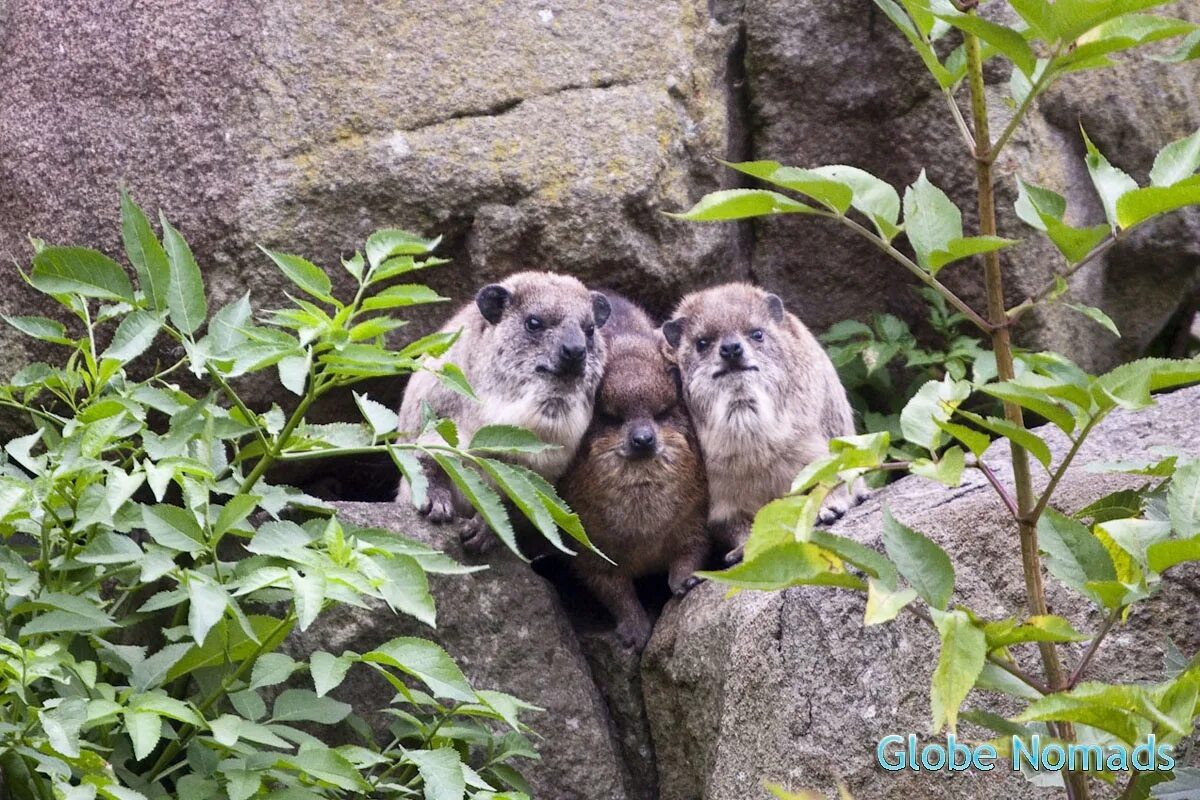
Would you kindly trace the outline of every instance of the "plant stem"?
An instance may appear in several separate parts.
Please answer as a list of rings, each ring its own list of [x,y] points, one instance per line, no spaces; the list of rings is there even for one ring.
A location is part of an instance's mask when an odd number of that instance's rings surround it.
[[[1074,688],[1082,678],[1087,668],[1098,650],[1100,645],[1119,617],[1122,609],[1118,608],[1113,610],[1108,616],[1100,629],[1092,640],[1083,656],[1068,680],[1068,688]]]
[[[985,333],[991,333],[994,327],[993,323],[983,317],[947,287],[930,274],[885,240],[879,237],[849,217],[831,212],[825,215],[846,225],[852,230],[865,238],[883,252],[897,261],[924,283],[934,289],[961,313]]]
[[[1102,413],[1092,417],[1072,442],[1072,446],[1051,477],[1036,505],[1029,515],[1032,524],[1036,526],[1055,490],[1084,442],[1093,428],[1106,414]]]
[[[975,143],[971,132],[962,114],[951,88],[947,87],[942,90],[944,96],[946,100],[952,116],[967,148],[973,159],[976,156]]]
[[[1082,268],[1090,263],[1113,247],[1122,237],[1114,233],[1089,252],[1084,258],[1069,267],[1065,272],[1055,274],[1056,279],[1051,281],[1036,294],[1007,312],[1007,321],[1010,325],[1021,315],[1046,299],[1057,287],[1057,278],[1067,280]],[[1122,231],[1122,235],[1131,228]]]
[[[973,123],[976,140],[976,176],[980,235],[995,236],[997,232],[992,166],[995,154],[992,150],[980,42],[976,36],[966,33],[965,37]],[[1040,616],[1048,613],[1042,578],[1035,522],[1031,515],[1035,502],[1027,451],[1010,440],[1014,482],[1016,490],[1019,535],[1028,606],[1031,615]],[[992,348],[996,359],[998,378],[1010,381],[1015,376],[1008,318],[1004,300],[1003,283],[999,252],[983,254],[985,281]],[[1048,686],[1053,691],[1061,690],[1065,684],[1062,667],[1055,644],[1043,641],[1039,646]],[[1068,771],[1063,777],[1074,800],[1090,800],[1086,775]],[[1013,403],[1004,402],[1005,419],[1018,427],[1025,428],[1021,407]],[[1064,723],[1062,727],[1063,738],[1069,741],[1073,738],[1071,726]],[[1007,130],[998,145],[1002,146],[1010,134]],[[1015,129],[1016,117],[1008,127]]]
[[[999,481],[993,470],[982,461],[977,459],[972,466],[980,471],[988,481],[1015,520],[1019,519],[1020,514],[1015,501],[1007,489]]]
[[[1044,684],[1012,662],[1000,658],[993,653],[989,653],[986,657],[988,661],[1012,675],[1025,684],[1041,694],[1050,694],[1052,690]],[[936,629],[936,625],[929,614],[923,609],[909,604],[904,610],[926,623],[930,627]]]

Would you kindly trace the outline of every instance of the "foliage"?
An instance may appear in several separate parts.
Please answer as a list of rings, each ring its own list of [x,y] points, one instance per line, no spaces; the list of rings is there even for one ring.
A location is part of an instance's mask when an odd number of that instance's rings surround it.
[[[1115,409],[1139,410],[1153,403],[1152,392],[1200,381],[1200,360],[1144,359],[1094,377],[1055,353],[1016,354],[1009,337],[1012,326],[1028,309],[1050,303],[1062,304],[1115,331],[1104,312],[1070,301],[1068,279],[1138,228],[1168,211],[1200,203],[1200,131],[1162,148],[1144,187],[1117,167],[1083,134],[1085,161],[1106,219],[1082,226],[1068,220],[1066,199],[1053,190],[1019,178],[1016,217],[1055,245],[1065,262],[1052,281],[1025,302],[1005,309],[1001,255],[1015,241],[997,236],[993,166],[1037,98],[1065,74],[1108,67],[1119,54],[1173,38],[1186,37],[1162,62],[1175,63],[1200,56],[1195,24],[1144,12],[1169,0],[1011,0],[1002,14],[979,15],[976,0],[874,0],[911,44],[940,88],[974,165],[980,230],[968,235],[956,204],[923,173],[903,192],[863,170],[843,165],[799,169],[767,160],[729,165],[771,186],[711,193],[679,217],[703,222],[796,213],[828,218],[869,241],[936,293],[990,339],[990,369],[954,370],[921,386],[900,412],[899,433],[921,454],[905,462],[884,462],[891,440],[887,431],[833,441],[829,457],[806,466],[789,493],[758,512],[743,564],[707,576],[737,588],[774,589],[806,584],[835,586],[867,594],[865,625],[888,622],[903,612],[935,629],[943,645],[932,680],[932,728],[953,730],[972,687],[1011,694],[1022,709],[1007,720],[987,708],[970,719],[1007,735],[1051,734],[1059,739],[1134,745],[1151,733],[1174,745],[1193,731],[1200,691],[1200,655],[1181,657],[1157,684],[1104,684],[1085,680],[1093,655],[1112,629],[1124,622],[1132,606],[1154,595],[1166,571],[1200,560],[1200,463],[1169,459],[1128,469],[1145,478],[1142,487],[1113,494],[1071,516],[1054,510],[1054,492],[1092,429]],[[937,543],[888,515],[883,536],[885,554],[813,527],[817,503],[835,486],[876,470],[901,468],[955,486],[968,468],[982,472],[1009,513],[1021,546],[1027,609],[1023,615],[993,620],[953,602],[954,564]],[[1095,632],[1082,632],[1047,610],[1042,568],[1103,612],[1106,622]],[[1121,798],[1145,797],[1153,780],[1135,770],[1122,774],[1070,772],[1050,776],[1075,800],[1090,798],[1092,781],[1120,782]],[[1010,62],[1010,116],[999,136],[992,137],[982,67],[988,58]],[[938,273],[973,258],[981,262],[988,311],[978,312],[941,283]],[[992,435],[1010,440],[1014,489],[1002,483],[988,466],[984,454]],[[1071,444],[1056,456],[1043,432],[1026,427],[1026,412],[1048,420]],[[1196,776],[1181,768],[1173,781],[1153,786],[1155,796],[1185,796]],[[1072,669],[1062,666],[1060,644],[1081,641],[1090,643]],[[881,329],[871,330],[871,346],[904,348],[904,338]],[[1003,401],[1002,416],[967,410],[979,396]],[[1026,665],[1020,651],[1037,645],[1040,671]],[[1031,472],[1041,468],[1049,478],[1044,490],[1035,493]],[[965,115],[957,100],[965,82],[971,111]]]
[[[388,452],[406,472],[423,452],[477,487],[474,497],[499,530],[508,523],[496,492],[475,478],[474,467],[502,476],[496,483],[545,528],[547,517],[582,537],[578,522],[553,491],[526,471],[494,457],[544,447],[529,433],[511,428],[484,429],[462,447],[450,422],[429,417],[426,425],[442,433],[442,443],[418,447],[396,430],[396,414],[364,395],[357,395],[363,423],[309,423],[305,413],[320,396],[363,380],[431,369],[452,388],[470,395],[461,371],[435,361],[453,342],[455,334],[435,333],[393,350],[383,339],[405,323],[387,312],[444,299],[422,285],[393,281],[442,262],[430,255],[437,243],[394,229],[372,234],[362,252],[343,262],[354,297],[339,299],[326,272],[298,256],[265,251],[297,290],[287,308],[255,315],[247,294],[209,315],[200,269],[183,237],[163,218],[161,241],[138,206],[122,196],[122,231],[136,286],[119,263],[95,250],[38,243],[27,283],[61,303],[67,323],[35,315],[7,318],[14,328],[63,349],[59,364],[32,363],[0,389],[0,404],[29,414],[34,431],[7,442],[0,467],[0,760],[1,780],[13,797],[128,800],[174,796],[194,798],[333,797],[518,798],[528,791],[512,759],[534,757],[521,716],[533,707],[500,692],[474,689],[440,646],[420,638],[400,637],[362,653],[317,651],[302,659],[283,644],[291,631],[308,629],[332,606],[382,604],[432,627],[436,618],[427,575],[471,571],[417,541],[388,532],[341,524],[329,505],[267,479],[269,467],[284,462],[367,451]],[[331,693],[351,671],[377,673],[396,690],[374,710],[393,719],[384,740]],[[240,379],[273,375],[296,398],[292,410],[251,411],[234,388]],[[175,360],[147,369],[151,354]]]
[[[933,348],[922,347],[906,322],[891,314],[873,314],[866,323],[855,320],[845,320],[834,324],[820,338],[836,368],[854,409],[860,415],[867,432],[888,431],[894,455],[901,458],[913,456],[904,446],[899,414],[907,403],[926,382],[948,375],[957,381],[966,378],[977,360],[982,358],[981,368],[986,369],[990,354],[982,349],[978,338],[960,330],[966,321],[962,314],[951,310],[943,297],[926,286],[917,290],[927,304],[930,324],[938,346]]]

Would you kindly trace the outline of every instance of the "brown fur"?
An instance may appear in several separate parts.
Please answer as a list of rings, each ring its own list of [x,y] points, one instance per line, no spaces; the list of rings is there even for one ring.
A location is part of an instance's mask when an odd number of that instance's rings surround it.
[[[481,426],[506,423],[527,428],[555,447],[538,454],[510,459],[555,482],[572,459],[591,418],[595,393],[605,364],[604,338],[596,333],[608,317],[608,300],[570,276],[544,272],[521,272],[480,290],[475,301],[462,307],[442,330],[462,330],[458,339],[443,358],[426,363],[429,369],[412,375],[399,410],[399,430],[413,432],[412,441],[439,441],[436,433],[420,433],[422,403],[428,403],[438,416],[455,420],[460,440],[467,443]],[[429,459],[422,458],[422,469],[429,483],[426,498],[419,510],[436,523],[474,514],[468,502]],[[432,372],[448,361],[462,368],[479,399],[475,402],[445,387]],[[463,538],[472,549],[483,550],[494,541],[476,514]],[[561,352],[566,345],[583,346],[584,358],[567,368]],[[407,481],[401,482],[396,502],[411,502],[413,496]],[[542,326],[534,332],[526,327],[530,317],[536,317]]]
[[[661,347],[661,338],[644,312],[620,298],[609,297],[613,308],[612,322],[604,330],[609,360],[599,391],[595,417],[572,465],[560,486],[564,497],[580,516],[594,544],[616,563],[616,567],[588,551],[572,559],[572,569],[614,616],[623,644],[641,650],[650,636],[651,623],[635,592],[633,578],[666,571],[671,589],[680,595],[697,582],[692,573],[701,568],[709,548],[705,527],[706,496],[704,471],[695,437]],[[638,457],[630,437],[648,430],[654,431],[655,454]]]
[[[668,356],[680,367],[684,396],[703,450],[711,500],[709,521],[714,533],[732,548],[728,560],[736,560],[749,533],[750,522],[760,507],[788,492],[792,481],[805,465],[827,454],[829,439],[855,433],[851,408],[831,361],[807,328],[776,297],[751,284],[733,283],[693,293],[681,300],[673,319],[664,326]],[[827,499],[821,517],[827,521],[841,515],[849,506],[850,494],[842,488]],[[742,358],[725,359],[719,352],[723,345],[742,348]],[[729,369],[735,363],[745,369]]]

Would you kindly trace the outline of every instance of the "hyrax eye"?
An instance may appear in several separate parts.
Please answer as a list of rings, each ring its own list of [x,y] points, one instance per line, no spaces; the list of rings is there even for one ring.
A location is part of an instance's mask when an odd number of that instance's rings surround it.
[[[591,324],[584,326],[584,330],[586,337],[590,339],[593,338],[595,331],[595,326]]]
[[[667,407],[654,414],[654,421],[661,423],[667,421],[671,415],[673,407]]]
[[[702,337],[697,339],[695,344],[697,352],[704,352],[711,346],[711,341],[707,338]]]
[[[755,329],[750,332],[749,336],[753,340],[759,342],[763,341],[765,336],[763,330],[759,329]]]
[[[525,327],[528,332],[538,332],[544,328],[544,324],[541,319],[535,316],[528,316],[525,321]]]

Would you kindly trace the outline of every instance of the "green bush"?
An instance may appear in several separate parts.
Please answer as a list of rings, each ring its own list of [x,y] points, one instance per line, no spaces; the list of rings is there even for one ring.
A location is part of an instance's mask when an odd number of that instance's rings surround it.
[[[389,311],[444,299],[424,286],[393,281],[442,262],[430,255],[437,243],[401,231],[381,230],[343,265],[355,290],[351,300],[337,299],[327,273],[300,257],[266,251],[298,291],[285,309],[255,314],[247,294],[209,316],[200,270],[182,236],[163,218],[161,243],[138,206],[121,198],[125,249],[138,277],[136,288],[121,265],[95,250],[38,243],[28,284],[60,303],[70,324],[32,315],[6,320],[23,333],[62,349],[60,362],[30,364],[0,390],[0,404],[28,414],[33,432],[6,442],[0,472],[0,670],[0,783],[22,800],[158,798],[343,797],[518,798],[528,791],[512,760],[536,757],[520,717],[533,707],[503,693],[473,689],[445,651],[423,638],[399,638],[362,653],[317,651],[301,662],[280,649],[291,630],[309,628],[331,605],[385,605],[431,626],[436,622],[426,574],[470,571],[439,552],[401,535],[341,524],[328,504],[268,480],[268,469],[283,462],[385,451],[410,475],[417,451],[429,453],[477,489],[472,495],[498,530],[510,529],[499,498],[471,469],[495,470],[494,456],[543,447],[531,434],[512,428],[483,429],[471,445],[460,446],[450,421],[427,419],[445,438],[438,445],[401,444],[394,411],[356,394],[364,423],[313,424],[305,417],[314,400],[366,378],[404,376],[447,350],[456,335],[437,332],[394,350],[383,339],[404,324]],[[394,720],[382,739],[330,693],[353,670],[378,672],[396,691],[378,707]],[[521,508],[557,519],[582,538],[582,529],[551,489],[513,479],[501,485]],[[241,378],[266,372],[295,397],[294,407],[253,412],[234,388]],[[152,369],[130,365],[157,345],[175,360]],[[457,391],[472,394],[459,369],[447,364],[437,375]],[[335,724],[355,742],[333,747],[331,733]]]
[[[1109,67],[1120,53],[1184,36],[1163,63],[1200,57],[1200,27],[1184,20],[1140,13],[1170,0],[1010,0],[1000,14],[980,15],[978,0],[874,0],[916,51],[940,90],[972,164],[979,231],[965,233],[962,212],[923,172],[902,194],[878,177],[846,164],[799,168],[764,160],[729,166],[772,187],[713,192],[680,217],[701,222],[798,213],[825,218],[870,242],[937,295],[989,340],[989,352],[975,355],[972,375],[955,368],[919,387],[899,413],[899,430],[914,455],[895,461],[888,431],[833,440],[830,456],[806,466],[787,494],[758,511],[742,564],[706,577],[740,588],[774,590],[808,583],[866,593],[865,626],[889,622],[899,617],[933,628],[942,642],[931,684],[933,733],[954,732],[961,717],[995,731],[1000,753],[1033,736],[1131,748],[1153,734],[1160,744],[1177,745],[1192,733],[1200,706],[1200,653],[1171,659],[1158,684],[1102,683],[1087,680],[1094,654],[1135,605],[1156,594],[1165,571],[1200,561],[1200,463],[1172,459],[1124,468],[1145,479],[1141,488],[1120,492],[1069,515],[1053,506],[1056,489],[1092,430],[1115,409],[1137,410],[1153,404],[1152,393],[1200,381],[1200,360],[1143,359],[1098,376],[1088,374],[1059,354],[1017,352],[1010,338],[1014,324],[1033,307],[1057,302],[1116,332],[1103,311],[1069,301],[1069,279],[1149,220],[1200,201],[1200,130],[1161,149],[1144,187],[1111,163],[1084,134],[1085,161],[1106,219],[1079,226],[1065,221],[1067,200],[1054,191],[1017,178],[1016,216],[1057,248],[1064,262],[1041,290],[1016,306],[1006,307],[1001,253],[1017,242],[997,235],[995,164],[1037,98],[1065,74]],[[955,571],[950,558],[935,542],[884,513],[884,554],[814,526],[819,506],[830,490],[875,472],[910,472],[956,487],[967,468],[981,472],[1005,509],[1020,550],[1026,609],[1020,616],[992,619],[954,602]],[[1122,798],[1194,797],[1200,784],[1195,771],[1145,773],[1126,767],[1079,769],[1036,776],[1074,800],[1087,800],[1097,782],[1117,783]],[[1047,607],[1043,570],[1100,610],[1106,620],[1093,632],[1081,632]],[[1004,59],[1011,73],[1004,128],[993,138],[983,62]],[[978,311],[940,282],[939,272],[978,261],[988,308]],[[857,331],[874,361],[909,346],[903,332],[892,325]],[[1020,710],[1006,719],[992,707],[960,710],[975,687],[1006,693]],[[993,436],[1009,440],[1012,482],[1001,482],[984,455]],[[1043,434],[1026,425],[1026,413],[1046,420],[1071,443],[1056,459]],[[1072,667],[1063,663],[1062,643],[1090,642]],[[972,398],[1001,401],[1002,415],[972,412]],[[1033,471],[1044,471],[1044,488],[1034,488]],[[958,94],[967,94],[969,112],[960,107]]]

